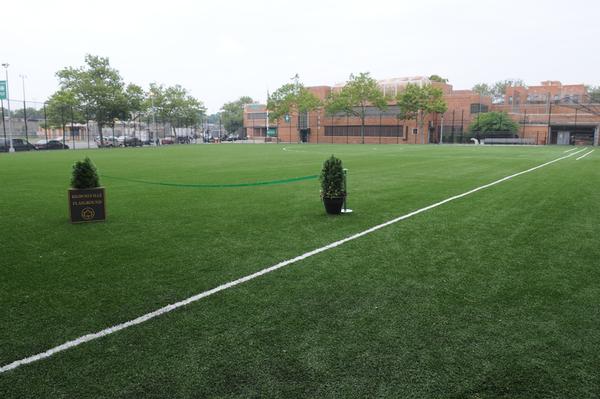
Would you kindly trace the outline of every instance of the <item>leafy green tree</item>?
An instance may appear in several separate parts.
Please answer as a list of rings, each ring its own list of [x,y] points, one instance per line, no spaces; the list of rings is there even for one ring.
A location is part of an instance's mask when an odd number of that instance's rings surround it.
[[[214,113],[206,116],[206,121],[210,124],[218,124],[220,119],[220,113]]]
[[[307,90],[299,80],[299,76],[295,75],[292,83],[285,84],[269,95],[267,107],[273,119],[278,119],[285,115],[289,115],[294,112],[302,113],[312,111],[321,105],[320,100],[313,94]]]
[[[441,77],[441,76],[434,74],[429,77],[429,80],[433,82],[446,83],[448,82],[448,79],[444,78]]]
[[[77,68],[66,68],[57,72],[61,90],[67,90],[73,95],[78,108],[85,109],[88,116],[97,122],[101,138],[102,138],[102,127],[106,125],[114,125],[115,119],[128,119],[128,103],[123,81],[118,71],[110,66],[109,59],[88,54],[85,58],[85,66]]]
[[[226,103],[222,106],[220,114],[222,123],[224,128],[229,134],[233,134],[239,131],[243,126],[243,113],[244,105],[253,103],[254,102],[252,98],[247,96],[244,96],[235,101]]]
[[[296,74],[292,79],[292,83],[285,84],[269,95],[267,103],[267,108],[269,112],[269,116],[274,120],[278,120],[285,115],[290,115],[295,112],[299,114],[307,113],[316,109],[321,105],[321,101],[312,93],[305,88],[299,81],[299,76]]]
[[[435,113],[444,113],[447,109],[447,105],[443,98],[443,93],[441,89],[428,85],[421,86],[416,84],[408,84],[403,91],[399,92],[396,98],[397,104],[400,110],[399,118],[405,120],[416,120],[418,125],[419,132],[423,131],[425,115]],[[421,143],[425,144],[425,138],[423,134]],[[426,141],[429,142],[429,136]]]
[[[506,90],[509,87],[525,86],[523,79],[506,79],[504,80],[498,81],[490,85],[485,83],[479,83],[473,86],[472,90],[479,93],[483,96],[491,96],[494,103],[501,103],[503,102]]]
[[[494,133],[515,133],[518,131],[519,127],[518,123],[511,119],[507,113],[503,112],[489,112],[478,115],[478,118],[474,119],[470,125],[468,131],[472,134],[480,136],[485,136]]]
[[[27,107],[26,110],[26,115],[28,120],[43,120],[44,116],[43,109],[38,109],[31,107]],[[13,118],[22,119],[24,116],[24,112],[22,108],[16,110],[12,112],[12,116]],[[8,115],[8,113],[5,114]]]
[[[143,89],[139,86],[134,84],[130,84],[125,88],[125,93],[127,101],[127,110],[129,114],[133,116],[137,114],[141,113],[147,110],[148,102],[147,104],[146,94]]]
[[[364,145],[364,134],[366,114],[368,107],[374,106],[380,110],[387,108],[387,99],[381,90],[376,80],[371,77],[369,73],[360,73],[357,75],[351,74],[348,82],[339,91],[331,93],[326,100],[325,109],[328,114],[343,113],[357,117],[361,119],[361,141]]]
[[[167,87],[153,83],[151,83],[146,105],[153,103],[156,114],[163,121],[169,122],[172,127],[195,126],[207,111],[202,102],[189,95],[186,89],[178,85]]]
[[[478,83],[472,87],[472,90],[483,96],[493,96],[493,91],[491,86],[485,83]]]
[[[589,97],[589,101],[595,103],[600,103],[600,86],[595,86],[587,85],[586,88],[588,92]]]
[[[66,126],[71,123],[71,121],[78,123],[85,123],[86,119],[85,115],[82,111],[78,102],[73,92],[69,90],[62,89],[54,93],[47,102],[46,108],[47,116],[47,126],[43,126],[46,128],[51,127],[61,127],[63,134],[63,142],[65,139]]]

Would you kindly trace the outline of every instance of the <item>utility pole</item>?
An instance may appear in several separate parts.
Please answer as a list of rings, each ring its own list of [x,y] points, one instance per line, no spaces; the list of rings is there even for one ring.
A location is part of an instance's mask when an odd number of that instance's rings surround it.
[[[26,75],[19,75],[19,76],[22,80],[23,101],[23,112],[24,124],[26,141],[28,141],[28,136],[27,115],[26,106],[25,85],[25,81]]]

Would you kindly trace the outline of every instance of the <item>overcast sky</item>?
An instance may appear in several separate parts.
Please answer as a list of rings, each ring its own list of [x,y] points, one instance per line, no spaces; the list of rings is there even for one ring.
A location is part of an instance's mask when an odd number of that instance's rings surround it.
[[[476,82],[488,82],[508,78],[523,78],[529,85],[550,79],[570,83],[600,84],[600,54],[598,50],[600,2],[591,0],[522,0],[518,1],[442,0],[387,1],[375,0],[314,1],[222,0],[216,1],[40,0],[6,0],[0,6],[2,40],[0,61],[10,63],[9,72],[11,98],[22,98],[20,75],[24,73],[27,99],[44,101],[57,87],[55,72],[63,67],[83,65],[85,53],[109,57],[111,64],[120,71],[125,81],[147,86],[150,82],[180,84],[205,103],[210,112],[217,112],[223,103],[245,95],[264,102],[267,90],[273,91],[297,73],[305,85],[328,85],[346,80],[350,73],[368,71],[377,79],[407,76],[438,74],[449,79],[456,89],[471,88]]]

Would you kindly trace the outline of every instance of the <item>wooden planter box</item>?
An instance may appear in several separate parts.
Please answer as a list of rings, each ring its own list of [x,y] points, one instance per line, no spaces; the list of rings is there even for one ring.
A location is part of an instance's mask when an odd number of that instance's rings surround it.
[[[72,188],[68,190],[68,195],[70,215],[70,219],[71,223],[82,223],[89,222],[104,221],[106,217],[105,200],[105,190],[102,186],[97,188],[85,189],[74,189]]]

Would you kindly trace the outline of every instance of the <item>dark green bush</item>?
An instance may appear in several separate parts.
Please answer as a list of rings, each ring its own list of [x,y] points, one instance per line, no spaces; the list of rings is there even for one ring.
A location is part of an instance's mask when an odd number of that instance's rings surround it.
[[[91,160],[87,157],[82,161],[78,161],[73,165],[73,169],[71,183],[71,188],[82,189],[95,188],[100,186],[99,181],[99,177],[96,169]]]
[[[331,157],[324,162],[320,177],[321,185],[321,195],[326,198],[337,198],[345,196],[344,177],[342,162],[341,160],[332,155]]]

